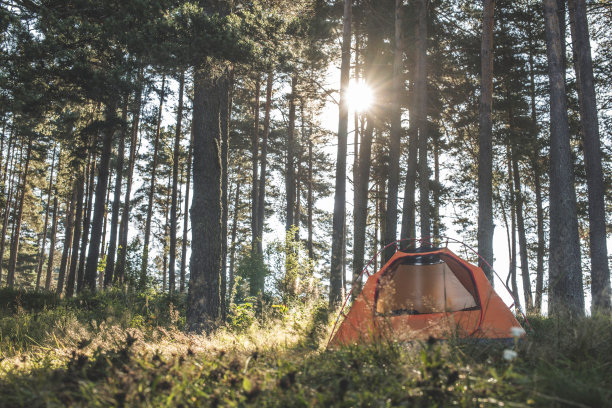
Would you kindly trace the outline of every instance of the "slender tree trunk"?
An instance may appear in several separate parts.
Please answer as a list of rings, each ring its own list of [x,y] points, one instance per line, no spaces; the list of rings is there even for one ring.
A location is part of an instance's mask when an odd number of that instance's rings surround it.
[[[360,275],[364,266],[365,245],[367,221],[367,211],[369,187],[369,177],[371,165],[372,138],[373,136],[375,114],[373,113],[375,102],[367,112],[367,125],[361,139],[359,157],[358,175],[356,185],[354,209],[353,279],[354,289],[352,293],[356,296],[361,288],[361,282]],[[366,51],[365,72],[366,81],[371,87],[376,82],[378,74],[378,67],[377,63],[381,40],[378,28],[371,17],[368,22],[368,43]]]
[[[492,173],[493,169],[492,160],[492,104],[493,82],[493,36],[495,0],[483,0],[483,15],[481,47],[481,86],[479,110],[479,146],[478,169],[478,253],[492,268],[493,264],[493,241],[494,229],[492,203]],[[493,270],[479,258],[478,266],[482,268],[489,280],[493,285]]]
[[[584,297],[582,287],[582,274],[580,262],[580,248],[576,208],[576,198],[574,186],[573,164],[570,151],[566,95],[564,76],[563,53],[555,0],[543,0],[549,73],[550,93],[550,226],[549,263],[549,313],[553,315],[566,314],[584,316]]]
[[[234,209],[232,219],[230,252],[229,269],[229,284],[228,291],[229,295],[228,304],[229,302],[231,305],[235,282],[235,273],[234,271],[235,265],[236,242],[237,234],[238,218],[240,203],[240,196],[241,180],[240,176],[241,170],[241,162],[239,162],[238,168],[236,174],[236,187],[234,204],[233,209]]]
[[[53,179],[55,164],[56,151],[56,147],[54,146],[52,161],[49,179],[49,184],[47,197],[47,203],[45,213],[44,224],[42,238],[42,244],[37,265],[36,274],[37,274],[36,285],[36,291],[40,290],[40,285],[43,265],[45,256],[46,242],[48,227],[48,222],[51,205],[51,197],[53,186]]]
[[[56,291],[57,295],[62,295],[67,267],[68,269],[69,255],[71,250],[73,230],[74,213],[75,209],[77,193],[76,182],[73,182],[73,186],[71,196],[65,205],[67,210],[64,228],[64,246],[60,266]]]
[[[440,166],[439,162],[440,142],[439,136],[435,136],[433,150],[434,148],[434,186],[432,194],[433,202],[432,227],[433,229],[433,237],[436,237],[432,241],[436,246],[439,245],[439,239],[441,231],[440,206],[441,187],[440,178]]]
[[[127,120],[129,97],[127,94],[124,98],[124,106],[122,112],[122,125],[119,136],[119,144],[117,154],[115,185],[114,186],[114,195],[111,213],[111,218],[110,239],[104,274],[104,279],[103,283],[104,287],[108,287],[113,281],[115,269],[115,259],[118,237],[119,215],[119,211],[121,204],[121,188],[123,179],[125,148],[125,141],[127,130]]]
[[[523,290],[525,301],[525,308],[528,313],[533,312],[533,302],[529,270],[526,233],[523,214],[523,196],[521,192],[521,183],[517,157],[513,158],[513,172],[515,192],[518,234],[519,242],[519,249],[521,264],[521,270]]]
[[[295,224],[294,216],[295,206],[295,194],[296,188],[295,163],[295,123],[296,117],[295,106],[295,102],[297,90],[297,73],[293,73],[291,77],[291,93],[289,97],[288,132],[287,133],[287,151],[286,174],[286,231],[289,231]]]
[[[50,245],[48,262],[47,263],[47,267],[45,283],[45,290],[51,290],[51,285],[53,269],[55,249],[56,238],[57,228],[58,202],[58,198],[55,194],[53,205],[52,223]]]
[[[382,243],[385,245],[397,240],[397,227],[398,193],[400,174],[399,160],[401,153],[401,141],[403,130],[401,126],[401,102],[404,92],[403,63],[402,24],[402,16],[403,0],[395,0],[395,39],[392,88],[391,127],[389,158],[389,177],[387,201],[387,205],[386,224],[385,229],[386,233]],[[385,262],[391,258],[395,251],[395,247],[390,247],[383,253]]]
[[[537,238],[536,261],[536,285],[535,292],[534,313],[541,314],[544,271],[544,255],[545,249],[544,226],[544,216],[542,200],[541,173],[539,162],[540,148],[538,141],[538,129],[536,103],[535,68],[534,56],[536,52],[532,31],[532,27],[530,26],[528,39],[529,61],[530,93],[530,112],[531,120],[530,133],[536,147],[532,152],[531,159],[531,166],[533,173],[534,187],[536,198],[536,210]]]
[[[411,106],[409,110],[410,117],[409,134],[408,159],[407,170],[402,213],[402,224],[400,238],[405,239],[416,238],[416,211],[415,194],[416,184],[419,137],[416,116],[417,94],[415,90],[415,81],[416,61],[410,73],[412,80],[410,102],[411,100]],[[409,242],[408,246],[414,246],[414,242]]]
[[[21,192],[15,218],[15,227],[14,238],[11,244],[11,248],[7,276],[7,285],[12,288],[15,282],[15,275],[18,256],[20,239],[22,222],[23,210],[27,188],[27,181],[32,148],[32,140],[30,136],[28,141],[25,164],[23,170],[23,179],[21,187]]]
[[[194,140],[194,161],[193,165],[194,193],[191,210],[192,230],[191,270],[187,306],[187,328],[192,331],[205,329],[210,330],[215,326],[222,313],[220,291],[221,278],[222,232],[222,198],[221,194],[222,182],[222,161],[220,147],[222,142],[221,111],[227,108],[223,103],[228,86],[228,74],[225,68],[215,66],[209,61],[204,68],[197,69],[194,76],[193,128]]]
[[[138,74],[139,87],[136,92],[136,98],[134,108],[132,112],[132,125],[130,143],[129,162],[129,166],[127,174],[126,191],[123,206],[122,216],[119,231],[119,242],[117,258],[117,263],[114,274],[116,282],[123,283],[125,278],[125,273],[127,253],[130,212],[131,194],[138,142],[139,128],[141,114],[144,72],[141,67]]]
[[[11,169],[8,168],[8,159],[5,168],[5,178],[9,170],[11,174],[6,196],[6,204],[4,212],[3,220],[2,233],[0,237],[0,284],[2,280],[2,276],[4,255],[6,236],[9,218],[11,212],[13,197],[15,189],[15,178],[17,174],[16,168],[17,164],[17,155],[14,150],[16,149],[16,140],[13,144],[13,155]],[[22,155],[22,150],[20,153],[20,160]]]
[[[418,103],[416,107],[418,117],[417,121],[419,129],[419,161],[418,165],[419,173],[420,201],[420,234],[423,239],[431,236],[431,215],[429,191],[429,169],[427,155],[428,157],[428,124],[427,115],[428,111],[427,94],[427,9],[428,0],[420,0],[418,10],[418,29],[419,33],[417,41],[417,55],[416,90]],[[427,246],[424,241],[421,246]]]
[[[517,264],[516,235],[516,217],[517,211],[516,207],[515,192],[513,178],[512,163],[510,147],[506,146],[507,171],[508,175],[509,206],[511,218],[510,234],[511,238],[510,243],[510,266],[509,275],[511,279],[511,287],[513,296],[516,303],[515,306],[520,310],[520,301],[517,280]]]
[[[169,291],[172,296],[175,292],[175,287],[176,281],[175,272],[175,268],[177,249],[177,234],[178,224],[177,219],[178,205],[177,201],[178,191],[178,172],[180,157],[180,144],[182,128],[183,104],[184,81],[185,72],[181,71],[179,82],[179,96],[177,112],[177,118],[173,156],[172,179],[172,197],[170,223],[170,244],[169,267]]]
[[[313,211],[314,207],[313,190],[313,158],[312,123],[309,128],[308,143],[308,188],[307,217],[307,224],[308,235],[307,246],[309,257],[310,259],[314,259],[313,239]]]
[[[265,191],[267,172],[267,157],[268,139],[270,131],[270,116],[272,99],[273,83],[273,73],[271,70],[268,74],[266,86],[266,97],[263,130],[263,136],[261,150],[260,177],[258,193],[259,202],[257,207],[259,213],[257,216],[258,223],[257,230],[258,237],[257,252],[259,256],[263,256],[263,244],[262,240],[263,234],[265,215]],[[263,285],[260,289],[263,290]]]
[[[81,292],[84,285],[85,267],[85,263],[87,256],[87,246],[89,237],[94,195],[94,187],[96,167],[96,162],[97,156],[95,151],[91,151],[90,158],[91,163],[88,164],[87,200],[87,206],[83,222],[83,231],[81,241],[79,263],[77,278],[77,292]]]
[[[585,0],[568,0],[572,35],[572,46],[575,54],[574,63],[576,75],[580,108],[581,130],[583,142],[588,192],[589,234],[591,268],[592,313],[608,313],[612,310],[611,299],[610,274],[606,238],[605,192],[601,159],[601,151],[592,61]]]
[[[161,122],[163,107],[163,103],[165,95],[165,74],[162,77],[162,83],[155,138],[152,165],[150,185],[148,195],[147,213],[145,223],[144,240],[142,261],[139,282],[139,286],[142,290],[146,285],[150,242],[152,217],[155,191],[155,187],[160,136],[161,128]]]
[[[66,292],[65,294],[68,298],[73,296],[76,283],[76,278],[78,263],[79,253],[78,249],[81,235],[83,218],[82,215],[83,211],[84,191],[85,177],[84,168],[78,168],[74,170],[77,172],[77,177],[75,181],[75,187],[77,192],[76,199],[76,212],[74,217],[73,236],[71,248],[72,248],[70,264],[66,285]]]
[[[85,270],[84,283],[92,292],[95,291],[98,262],[100,252],[101,236],[105,214],[105,210],[111,153],[113,134],[114,136],[114,124],[116,115],[114,102],[106,106],[106,112],[105,112],[107,127],[103,132],[103,143],[98,170],[98,175],[95,196],[95,201],[93,219],[91,226],[91,236]]]
[[[188,150],[187,161],[186,187],[185,200],[185,206],[183,224],[183,236],[181,254],[181,263],[179,287],[179,292],[184,293],[185,289],[186,274],[188,230],[189,220],[189,201],[190,195],[191,173],[193,156],[192,152],[193,144],[193,130],[191,133],[190,142]]]
[[[536,267],[536,282],[535,299],[534,312],[541,315],[544,274],[544,257],[545,247],[544,222],[544,217],[542,191],[539,166],[537,163],[538,157],[532,159],[532,163],[534,178],[536,201],[537,238]]]
[[[222,147],[221,152],[222,168],[221,193],[222,197],[221,201],[222,209],[222,232],[221,243],[222,247],[221,254],[221,316],[224,321],[226,317],[227,273],[227,241],[228,209],[229,171],[228,167],[229,157],[229,134],[231,114],[233,79],[233,68],[228,66],[228,77],[226,80],[226,88],[221,95],[220,122]]]
[[[252,132],[251,145],[252,180],[251,193],[251,220],[252,240],[251,245],[254,252],[257,247],[257,239],[261,239],[256,232],[258,232],[257,228],[258,222],[257,218],[258,214],[258,181],[259,183],[258,173],[259,141],[260,92],[261,80],[259,73],[256,78],[255,87],[254,120],[254,127]]]

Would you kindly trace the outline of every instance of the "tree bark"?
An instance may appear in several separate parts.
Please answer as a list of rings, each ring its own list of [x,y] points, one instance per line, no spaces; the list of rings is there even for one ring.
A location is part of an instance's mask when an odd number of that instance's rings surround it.
[[[419,33],[417,41],[417,62],[416,83],[417,103],[416,107],[417,113],[417,121],[419,129],[419,164],[418,162],[420,195],[419,199],[420,203],[420,236],[426,240],[420,246],[428,246],[427,243],[431,234],[431,215],[429,189],[430,174],[428,163],[428,117],[427,74],[427,0],[419,0],[418,15],[418,29]]]
[[[185,200],[185,206],[183,224],[183,236],[181,254],[181,264],[179,284],[179,291],[184,294],[185,288],[186,274],[187,252],[187,243],[189,219],[189,201],[190,195],[191,173],[193,156],[192,152],[193,146],[193,130],[190,137],[190,142],[188,150],[187,161],[186,187]]]
[[[125,148],[125,141],[127,130],[127,120],[129,96],[125,94],[124,106],[122,112],[122,120],[119,138],[119,144],[117,152],[116,172],[114,190],[114,195],[111,213],[111,219],[110,238],[104,274],[104,280],[103,284],[106,289],[113,281],[115,269],[115,258],[118,241],[119,210],[121,205],[121,188],[123,179]]]
[[[257,218],[258,214],[258,184],[259,180],[258,175],[259,141],[259,126],[260,104],[260,95],[261,79],[258,73],[255,84],[255,100],[253,112],[254,112],[254,125],[251,140],[251,152],[252,174],[251,199],[251,219],[252,239],[251,246],[253,251],[255,251],[257,247],[257,240],[262,238],[257,235],[257,228],[258,222]]]
[[[493,82],[493,36],[495,0],[483,0],[483,15],[481,47],[481,86],[479,110],[479,143],[478,176],[478,251],[482,259],[478,258],[478,266],[482,268],[492,285],[493,283],[493,243],[494,228],[492,202],[492,173],[493,169],[492,160],[492,104]],[[491,268],[484,262],[485,260]]]
[[[525,309],[527,313],[531,313],[533,310],[533,300],[532,296],[530,275],[529,273],[528,252],[525,226],[523,214],[523,196],[521,190],[521,185],[518,161],[515,156],[513,159],[513,172],[515,193],[517,221],[519,244],[519,250],[521,265],[521,270]]]
[[[347,91],[349,85],[351,50],[352,0],[344,0],[343,34],[340,85],[339,120],[338,129],[338,146],[335,177],[335,185],[334,208],[332,226],[332,245],[330,279],[330,288],[329,301],[330,307],[336,307],[341,303],[343,295],[342,285],[343,265],[344,231],[346,212],[346,170],[348,123],[348,108]]]
[[[236,174],[236,189],[233,210],[231,234],[229,269],[229,285],[228,290],[229,296],[228,303],[231,303],[235,282],[235,273],[234,271],[235,265],[236,242],[237,234],[238,218],[240,202],[240,197],[241,179],[240,175],[241,171],[241,162],[239,162],[238,168]]]
[[[111,103],[106,106],[105,118],[106,126],[103,132],[103,143],[98,170],[98,175],[95,196],[95,201],[93,219],[91,226],[91,236],[85,270],[84,282],[88,290],[95,291],[98,262],[100,251],[101,236],[105,214],[106,197],[109,175],[111,151],[116,119],[115,104]]]
[[[57,227],[58,199],[56,194],[54,198],[53,208],[52,223],[50,245],[48,262],[47,263],[47,267],[45,283],[45,289],[49,291],[51,287],[53,268],[55,249]]]
[[[374,111],[377,101],[375,101],[369,109],[367,113],[367,125],[360,144],[358,174],[356,185],[354,208],[354,234],[353,257],[353,282],[354,288],[352,293],[356,296],[361,288],[361,282],[360,275],[364,266],[365,245],[367,220],[367,211],[369,187],[369,177],[371,166],[371,162],[372,140],[373,136],[375,115]],[[366,81],[370,87],[374,87],[378,79],[378,66],[377,62],[379,54],[381,40],[379,29],[371,17],[368,21],[368,43],[366,51],[366,58],[364,70]]]
[[[85,263],[87,256],[87,247],[89,236],[94,195],[95,190],[94,188],[96,164],[97,156],[95,151],[92,151],[90,155],[90,162],[88,165],[88,176],[89,178],[87,184],[87,206],[83,221],[83,231],[81,241],[79,263],[77,278],[77,292],[81,291],[84,285],[85,267]]]
[[[153,155],[150,185],[148,195],[147,213],[145,225],[143,251],[141,268],[139,280],[139,288],[144,289],[146,285],[149,253],[149,248],[151,232],[151,226],[154,200],[156,176],[161,126],[161,122],[163,107],[163,103],[165,95],[165,74],[162,77],[162,82],[159,107],[157,121]]]
[[[51,197],[53,186],[53,178],[55,166],[56,148],[54,145],[52,158],[52,162],[50,172],[49,184],[47,196],[47,206],[46,204],[44,223],[42,238],[42,244],[37,265],[36,273],[37,277],[36,282],[36,291],[40,290],[40,285],[44,260],[45,256],[46,243],[48,228],[48,222],[51,205]]]
[[[308,253],[310,259],[314,260],[313,235],[313,213],[314,209],[313,186],[314,182],[313,177],[313,157],[312,124],[310,124],[308,138],[308,182],[307,205],[307,229],[308,233],[307,244]]]
[[[83,218],[82,218],[84,195],[84,187],[85,181],[84,168],[76,168],[77,176],[75,183],[77,193],[76,198],[76,212],[74,217],[73,236],[71,248],[72,248],[69,271],[66,283],[66,292],[65,294],[68,298],[73,296],[76,282],[76,277],[78,264],[79,254],[78,248],[81,235]]]
[[[25,200],[25,196],[27,188],[27,181],[32,148],[32,140],[29,136],[28,141],[25,164],[23,170],[23,178],[20,197],[14,222],[15,226],[14,238],[11,244],[11,248],[7,274],[7,285],[12,288],[15,282],[15,275],[18,256],[20,239],[22,222],[23,210]]]
[[[0,237],[0,284],[2,281],[3,263],[6,238],[6,233],[7,233],[9,217],[11,212],[13,197],[15,189],[15,178],[17,174],[16,168],[17,164],[17,155],[15,151],[17,142],[16,139],[13,144],[13,155],[11,169],[8,166],[9,160],[6,161],[4,179],[10,170],[11,175],[9,179],[9,183],[6,196],[6,204],[3,217],[2,233]],[[22,149],[20,149],[20,158],[22,158]]]
[[[257,230],[258,239],[257,248],[257,252],[258,256],[263,256],[263,244],[262,240],[264,227],[265,213],[265,191],[267,172],[267,157],[268,141],[270,130],[270,116],[272,99],[273,83],[273,73],[271,70],[268,74],[266,86],[266,97],[263,130],[263,136],[261,150],[260,173],[260,178],[258,192],[258,196],[259,202],[257,206],[259,212],[257,216],[258,223]],[[260,290],[263,290],[263,285],[262,283]]]
[[[403,66],[402,22],[402,16],[403,0],[395,0],[395,41],[392,86],[391,128],[389,154],[389,180],[388,185],[386,222],[385,231],[386,233],[383,242],[384,246],[397,240],[397,227],[398,193],[400,174],[399,160],[401,153],[401,139],[403,131],[401,124],[401,102],[404,91]],[[384,253],[384,262],[388,261],[395,252],[395,247],[391,246]]]
[[[592,313],[608,313],[612,310],[611,299],[610,274],[606,238],[605,190],[601,160],[601,151],[592,61],[585,0],[568,0],[572,35],[572,47],[575,55],[574,64],[576,75],[580,109],[581,134],[583,141],[588,193],[589,234],[591,269]]]
[[[67,213],[64,228],[64,248],[63,248],[56,290],[57,295],[61,296],[64,288],[64,283],[66,275],[66,271],[69,266],[68,264],[69,260],[69,255],[71,250],[73,230],[74,213],[75,209],[77,193],[76,182],[73,182],[72,193],[66,205]]]
[[[124,283],[127,252],[130,214],[131,193],[138,141],[140,119],[141,115],[144,71],[141,67],[138,74],[138,80],[139,86],[136,92],[136,98],[134,108],[132,112],[132,125],[130,143],[129,162],[129,166],[127,174],[126,191],[123,206],[122,217],[119,230],[119,242],[117,258],[117,264],[115,270],[115,280],[120,283]]]
[[[221,202],[222,172],[221,143],[222,145],[221,110],[226,108],[223,104],[224,96],[227,92],[227,69],[220,63],[208,61],[204,67],[197,69],[194,75],[193,129],[194,143],[194,157],[193,168],[194,192],[191,210],[192,232],[191,270],[187,303],[187,326],[189,331],[211,330],[217,323],[221,315],[221,299],[220,294],[222,241],[222,206]]]
[[[182,128],[183,104],[184,82],[185,72],[181,71],[179,82],[179,98],[178,103],[176,127],[173,156],[172,179],[172,193],[171,204],[170,227],[170,243],[169,266],[169,291],[172,296],[175,292],[175,288],[176,282],[175,273],[177,234],[177,230],[178,224],[177,219],[178,205],[177,201],[178,191],[178,172],[180,157],[180,144]]]
[[[232,101],[231,94],[231,90],[233,86],[233,68],[229,66],[226,81],[226,88],[221,95],[220,121],[222,146],[221,151],[222,168],[221,193],[222,216],[221,259],[221,316],[224,321],[226,316],[227,270],[227,240],[228,210],[228,184],[229,172],[228,168],[229,142],[229,134],[231,114],[231,105]]]
[[[564,79],[563,53],[557,13],[557,5],[555,0],[543,0],[548,61],[550,90],[550,227],[549,262],[549,315],[568,314],[578,316],[584,316],[584,297],[582,287],[582,274],[580,262],[580,248],[576,208],[576,198],[574,186],[573,164],[570,151],[566,95]]]
[[[294,216],[295,206],[296,177],[295,172],[295,123],[296,119],[295,104],[297,89],[297,73],[293,72],[291,78],[291,93],[289,97],[288,132],[287,133],[287,151],[286,174],[286,231],[289,231],[295,224]]]

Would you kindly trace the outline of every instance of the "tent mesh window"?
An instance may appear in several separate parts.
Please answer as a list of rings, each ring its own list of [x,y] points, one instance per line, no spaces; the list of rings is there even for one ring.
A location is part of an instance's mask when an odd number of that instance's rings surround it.
[[[379,315],[428,314],[480,309],[476,297],[476,288],[469,272],[459,267],[452,268],[444,261],[430,264],[414,264],[414,262],[402,262],[391,267],[378,281],[375,312]]]

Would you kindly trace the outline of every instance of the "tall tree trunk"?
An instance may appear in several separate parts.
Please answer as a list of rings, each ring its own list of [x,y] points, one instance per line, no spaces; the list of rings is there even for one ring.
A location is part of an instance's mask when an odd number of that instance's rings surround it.
[[[241,171],[241,162],[239,162],[238,168],[236,174],[236,187],[232,218],[231,237],[230,251],[229,270],[229,285],[228,290],[229,296],[228,303],[231,303],[235,282],[235,273],[234,271],[235,265],[236,242],[237,234],[238,218],[240,202],[240,197],[241,179],[240,175]]]
[[[432,227],[434,240],[431,241],[435,246],[439,245],[439,239],[441,231],[440,206],[441,187],[440,178],[440,165],[439,161],[440,151],[440,137],[436,135],[434,139],[434,143],[433,147],[434,151],[434,186],[432,194],[433,202]]]
[[[516,223],[517,213],[512,165],[510,146],[506,146],[507,172],[508,176],[509,206],[511,218],[510,234],[511,238],[510,243],[510,263],[509,276],[511,280],[511,284],[512,294],[516,303],[515,306],[520,310],[520,301],[517,280],[517,264],[516,235]]]
[[[51,197],[53,186],[53,178],[55,166],[56,148],[55,145],[52,156],[52,162],[50,171],[48,192],[47,197],[47,206],[46,204],[44,223],[42,238],[42,244],[37,265],[36,272],[37,277],[36,282],[36,291],[40,290],[40,285],[44,260],[45,256],[46,243],[48,227],[48,222],[51,205]]]
[[[28,141],[25,164],[23,170],[23,179],[21,187],[21,192],[14,222],[15,226],[14,238],[11,244],[11,248],[7,276],[7,285],[12,288],[15,282],[15,275],[18,256],[20,239],[22,222],[23,210],[27,188],[27,181],[32,148],[32,140],[29,136]]]
[[[544,258],[545,246],[544,223],[544,217],[542,191],[540,177],[541,173],[537,162],[538,158],[532,159],[532,165],[534,178],[536,201],[537,240],[536,265],[536,280],[535,299],[534,312],[541,315],[544,275]]]
[[[270,131],[270,116],[272,99],[273,83],[273,72],[269,70],[266,86],[266,97],[263,130],[263,136],[261,149],[260,178],[258,192],[258,196],[259,202],[257,206],[259,212],[257,216],[258,223],[257,230],[258,237],[257,244],[257,252],[258,256],[263,256],[263,242],[262,242],[265,214],[265,191],[267,172],[267,157],[268,139]],[[259,289],[263,290],[263,286]]]
[[[66,283],[66,297],[72,297],[74,293],[78,263],[79,253],[78,249],[81,235],[83,218],[82,216],[83,208],[85,179],[84,168],[76,168],[77,176],[75,182],[75,186],[77,191],[76,200],[76,211],[74,219],[73,238],[71,247],[72,249],[69,271]],[[80,163],[78,166],[81,167]]]
[[[183,221],[183,236],[181,254],[181,264],[179,284],[179,290],[182,294],[185,290],[186,273],[187,253],[187,243],[189,219],[189,205],[191,177],[191,173],[193,157],[192,151],[193,147],[193,130],[190,137],[190,141],[187,158],[187,172],[185,181],[186,185],[184,218]]]
[[[348,107],[347,92],[349,84],[350,66],[351,25],[352,21],[352,0],[344,0],[344,9],[341,72],[338,135],[338,147],[336,165],[334,207],[332,226],[332,245],[330,279],[330,286],[329,303],[331,307],[338,306],[342,300],[343,294],[342,286],[343,264],[344,230],[346,211],[346,167],[348,124]]]
[[[493,170],[492,159],[493,152],[492,145],[492,104],[493,82],[493,36],[495,0],[483,0],[483,16],[481,46],[481,86],[479,110],[479,146],[478,169],[478,253],[492,268],[493,264],[493,240],[494,230],[492,200],[492,174]],[[478,266],[482,268],[489,280],[493,285],[493,270],[479,257]]]
[[[221,316],[224,321],[226,317],[227,271],[227,238],[228,212],[229,172],[228,168],[229,154],[229,134],[231,114],[233,79],[233,67],[228,67],[228,76],[226,79],[226,88],[221,95],[220,121],[222,149],[221,148],[222,171],[221,190],[222,220],[221,224],[222,228],[222,232],[221,243],[222,247],[221,254]]]
[[[287,151],[286,174],[286,231],[289,231],[295,224],[294,216],[295,206],[295,195],[296,187],[295,164],[295,123],[296,117],[295,106],[295,102],[297,90],[297,73],[293,72],[291,78],[291,93],[289,97],[288,132],[287,133]]]
[[[367,211],[369,187],[369,178],[371,163],[372,138],[373,136],[375,115],[373,111],[376,105],[376,101],[370,108],[367,113],[367,125],[360,144],[359,161],[354,207],[354,234],[353,257],[353,283],[355,288],[352,293],[356,296],[361,286],[361,282],[360,275],[364,266],[365,245],[367,220]],[[378,26],[374,22],[371,16],[368,21],[368,43],[366,51],[365,72],[366,81],[370,87],[374,87],[378,78],[378,67],[377,63],[381,40]]]
[[[126,189],[119,232],[119,242],[117,258],[117,264],[115,268],[115,280],[120,283],[124,283],[127,252],[130,212],[131,194],[138,142],[139,128],[142,105],[143,82],[144,78],[144,71],[141,67],[138,74],[138,81],[139,85],[137,89],[134,107],[132,113],[132,125],[130,141],[129,164],[127,175]]]
[[[74,180],[71,195],[66,204],[67,211],[64,226],[64,244],[58,277],[56,292],[58,295],[62,295],[67,268],[69,267],[69,255],[71,250],[73,231],[74,212],[76,203],[77,191],[76,181]]]
[[[426,243],[431,234],[431,216],[429,190],[429,169],[427,157],[428,155],[428,124],[427,115],[428,111],[427,94],[427,11],[428,0],[419,0],[418,15],[418,29],[419,33],[417,41],[417,63],[416,82],[417,104],[416,108],[418,117],[417,121],[419,129],[419,159],[418,168],[419,172],[420,202],[420,234],[422,238],[426,238]],[[421,246],[427,246],[424,241]]]
[[[575,56],[574,61],[577,83],[580,108],[581,130],[583,142],[588,192],[589,234],[591,269],[592,313],[608,313],[612,310],[611,299],[610,275],[606,239],[605,192],[601,159],[601,151],[592,61],[585,0],[568,0],[572,35],[572,46]]]
[[[165,74],[162,77],[162,82],[159,107],[157,121],[153,155],[150,185],[148,193],[148,197],[147,212],[145,224],[143,251],[142,261],[139,279],[139,288],[143,289],[146,285],[151,231],[151,227],[154,199],[158,156],[162,114],[163,108],[163,103],[165,95]]]
[[[387,201],[386,226],[385,227],[386,234],[383,240],[383,246],[397,240],[397,223],[398,193],[400,174],[399,160],[401,153],[401,139],[403,131],[401,124],[401,102],[404,91],[403,64],[402,23],[402,16],[403,0],[395,0],[395,40],[393,69],[392,88],[391,127],[389,158],[389,177]],[[391,258],[395,251],[395,247],[388,247],[384,254],[384,258],[385,262]]]
[[[220,294],[222,241],[222,210],[221,206],[222,169],[221,148],[222,130],[220,124],[223,106],[224,96],[228,90],[228,76],[226,68],[216,65],[209,61],[203,68],[197,69],[194,75],[193,129],[194,143],[194,157],[193,168],[194,192],[191,210],[192,230],[191,270],[187,306],[187,328],[192,331],[213,329],[221,315],[221,301]]]
[[[313,189],[314,180],[313,179],[313,157],[312,124],[310,124],[308,138],[308,174],[307,217],[307,229],[308,231],[307,246],[309,257],[310,259],[314,259],[313,239],[313,212],[314,208]]]
[[[8,167],[9,159],[6,164],[4,177],[6,178],[8,172],[10,171],[11,175],[9,179],[9,183],[6,196],[6,203],[4,211],[3,219],[2,232],[0,238],[0,284],[2,281],[2,276],[5,244],[9,218],[11,212],[13,197],[15,190],[15,178],[19,172],[16,171],[17,161],[17,155],[15,151],[17,142],[16,139],[13,144],[13,155],[11,168]],[[20,149],[20,159],[22,158],[22,149]]]
[[[515,194],[519,245],[519,249],[521,265],[521,270],[525,309],[530,314],[533,310],[533,301],[531,287],[531,283],[529,271],[527,242],[526,235],[523,212],[523,196],[521,190],[521,185],[518,161],[515,156],[513,159],[513,171]]]
[[[261,79],[258,73],[255,83],[255,101],[253,110],[254,116],[254,126],[252,131],[251,144],[252,181],[251,192],[251,219],[252,241],[251,243],[252,251],[255,251],[257,247],[257,240],[262,238],[257,235],[257,228],[258,222],[257,218],[258,214],[258,181],[259,183],[258,172],[259,144],[260,96]]]
[[[184,83],[185,72],[181,71],[179,82],[179,96],[177,112],[177,118],[173,156],[172,179],[172,191],[170,223],[170,244],[169,267],[169,291],[172,296],[175,292],[175,287],[176,281],[175,272],[175,268],[177,249],[177,234],[178,224],[177,219],[178,205],[177,201],[178,191],[178,173],[180,157],[180,144],[182,128],[183,104]]]
[[[95,189],[94,188],[97,154],[93,148],[90,156],[90,162],[88,165],[87,200],[87,206],[83,221],[83,231],[81,241],[79,263],[77,277],[77,292],[81,292],[83,288],[84,284],[86,254],[87,247],[89,236],[93,203]]]
[[[408,132],[409,136],[408,157],[406,180],[404,192],[404,198],[402,212],[402,222],[400,238],[405,239],[416,238],[416,209],[415,196],[417,169],[419,137],[416,111],[417,99],[417,93],[415,89],[416,69],[416,61],[409,72],[411,86],[409,99],[410,103],[409,112],[409,128]],[[407,246],[414,246],[415,242],[409,242]],[[416,58],[411,58],[411,60],[416,60]]]
[[[91,226],[91,235],[88,255],[86,262],[84,282],[91,292],[95,291],[98,262],[100,251],[101,236],[105,214],[105,210],[111,153],[112,143],[115,128],[114,124],[116,120],[115,103],[111,103],[106,106],[105,119],[107,126],[103,133],[103,143],[98,170],[98,175],[95,196],[95,201],[93,219]]]
[[[104,287],[108,287],[113,281],[115,269],[115,259],[118,237],[119,215],[119,211],[121,204],[121,188],[123,179],[125,148],[125,141],[127,130],[127,121],[129,96],[125,94],[124,101],[124,106],[122,110],[122,122],[119,134],[119,144],[117,154],[115,185],[114,186],[114,195],[111,213],[111,219],[110,238],[104,274],[104,279],[103,283]]]
[[[51,290],[51,285],[53,269],[55,249],[57,227],[58,203],[57,193],[54,198],[53,207],[52,223],[50,243],[49,256],[47,264],[47,267],[45,283],[45,290]]]
[[[568,314],[580,316],[584,316],[584,297],[582,287],[581,259],[576,208],[576,198],[574,185],[573,164],[570,151],[566,95],[564,76],[563,53],[555,0],[543,0],[544,9],[550,88],[550,221],[549,268],[549,313],[553,315]]]

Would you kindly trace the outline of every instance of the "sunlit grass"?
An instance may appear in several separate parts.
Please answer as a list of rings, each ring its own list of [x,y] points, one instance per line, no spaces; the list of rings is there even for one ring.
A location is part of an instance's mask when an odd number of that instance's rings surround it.
[[[581,319],[571,323],[552,319],[530,318],[534,331],[511,348],[516,354],[511,360],[503,359],[507,344],[462,341],[397,343],[391,339],[369,346],[355,346],[330,350],[324,349],[334,313],[328,313],[324,302],[297,303],[281,310],[264,305],[258,314],[238,327],[227,323],[210,335],[184,333],[183,299],[153,294],[125,294],[120,291],[97,295],[93,298],[48,303],[49,307],[22,300],[20,306],[7,300],[12,294],[0,291],[0,406],[200,406],[562,406],[609,406],[612,399],[612,320],[608,317]]]

